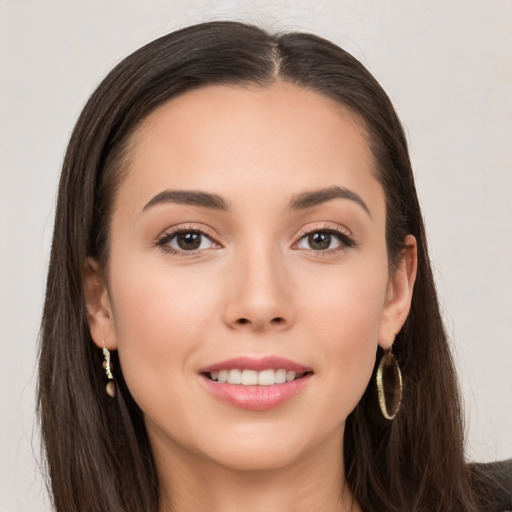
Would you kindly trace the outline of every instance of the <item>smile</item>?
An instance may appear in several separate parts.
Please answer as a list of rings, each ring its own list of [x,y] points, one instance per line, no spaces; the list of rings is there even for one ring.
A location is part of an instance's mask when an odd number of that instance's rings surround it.
[[[226,383],[235,385],[252,386],[256,385],[261,386],[270,386],[290,382],[303,377],[307,373],[297,373],[292,370],[287,370],[282,368],[277,370],[271,369],[267,369],[262,371],[258,371],[247,369],[237,369],[213,371],[206,375],[213,381],[221,383]]]
[[[275,356],[268,356],[263,358],[241,357],[217,363],[204,368],[199,372],[200,380],[210,394],[228,405],[247,410],[260,411],[278,408],[295,397],[304,390],[311,381],[313,374],[312,369],[287,359]]]

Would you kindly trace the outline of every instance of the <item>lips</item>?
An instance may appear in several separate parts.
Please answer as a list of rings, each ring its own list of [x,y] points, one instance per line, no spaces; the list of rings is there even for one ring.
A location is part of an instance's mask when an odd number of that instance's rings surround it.
[[[258,358],[243,356],[216,363],[200,369],[200,373],[210,373],[214,371],[230,370],[235,369],[246,369],[256,371],[261,371],[269,369],[275,369],[273,370],[284,369],[287,371],[294,371],[297,373],[301,373],[312,372],[311,368],[307,367],[288,359],[277,356],[269,356]]]
[[[241,357],[227,360],[202,368],[199,373],[203,384],[215,397],[228,404],[239,408],[259,411],[279,407],[300,393],[310,381],[313,374],[312,369],[287,359],[275,356],[268,356],[261,358]]]

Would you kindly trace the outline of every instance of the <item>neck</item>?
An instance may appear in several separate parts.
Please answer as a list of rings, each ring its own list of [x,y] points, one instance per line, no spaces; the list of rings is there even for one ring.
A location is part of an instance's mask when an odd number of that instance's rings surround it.
[[[155,450],[157,467],[160,479],[160,503],[159,512],[240,512],[254,512],[264,510],[270,512],[356,512],[360,511],[345,483],[342,459],[342,439],[325,443],[313,453],[304,454],[300,459],[276,468],[261,470],[239,470],[224,466],[191,453],[180,446],[175,446],[165,454],[161,449]]]

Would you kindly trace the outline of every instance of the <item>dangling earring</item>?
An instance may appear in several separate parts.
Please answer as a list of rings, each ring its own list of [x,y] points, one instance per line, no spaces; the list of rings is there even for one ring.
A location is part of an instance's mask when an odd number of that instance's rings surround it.
[[[397,362],[390,349],[382,357],[377,370],[376,379],[378,394],[379,405],[384,418],[390,420],[394,419],[400,407],[402,396],[402,376]],[[388,410],[388,401],[390,406]]]
[[[116,390],[114,381],[113,376],[111,371],[112,367],[112,363],[110,361],[110,351],[106,348],[104,340],[103,342],[103,353],[105,359],[103,363],[103,367],[107,376],[109,380],[106,386],[106,391],[109,396],[113,398],[115,395]]]

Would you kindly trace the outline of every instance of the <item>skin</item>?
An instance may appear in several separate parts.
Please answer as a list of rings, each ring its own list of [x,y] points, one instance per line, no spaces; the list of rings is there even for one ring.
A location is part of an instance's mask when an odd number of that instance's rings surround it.
[[[343,484],[342,445],[345,421],[368,385],[378,345],[389,348],[408,315],[416,270],[416,240],[409,235],[397,270],[390,274],[385,243],[385,197],[375,176],[372,158],[361,123],[349,110],[320,95],[279,81],[268,88],[212,86],[183,94],[157,109],[135,130],[127,170],[115,199],[111,230],[111,249],[107,270],[88,260],[86,271],[86,299],[92,337],[97,346],[119,351],[123,373],[131,393],[143,411],[161,482],[162,511],[310,511],[360,510]],[[262,411],[247,411],[223,403],[209,393],[200,381],[199,369],[216,362],[243,355],[253,356],[280,355],[314,369],[306,389],[278,408]],[[166,190],[202,191],[222,196],[230,211],[166,202],[144,208],[154,197]],[[343,187],[359,195],[369,212],[353,199],[337,198],[298,211],[287,207],[296,194],[335,186]],[[159,246],[159,240],[175,228],[205,231],[199,250],[171,253],[168,246],[178,248],[176,237]],[[340,230],[342,239],[333,234],[327,248],[315,251],[305,232],[324,232],[328,229]]]

